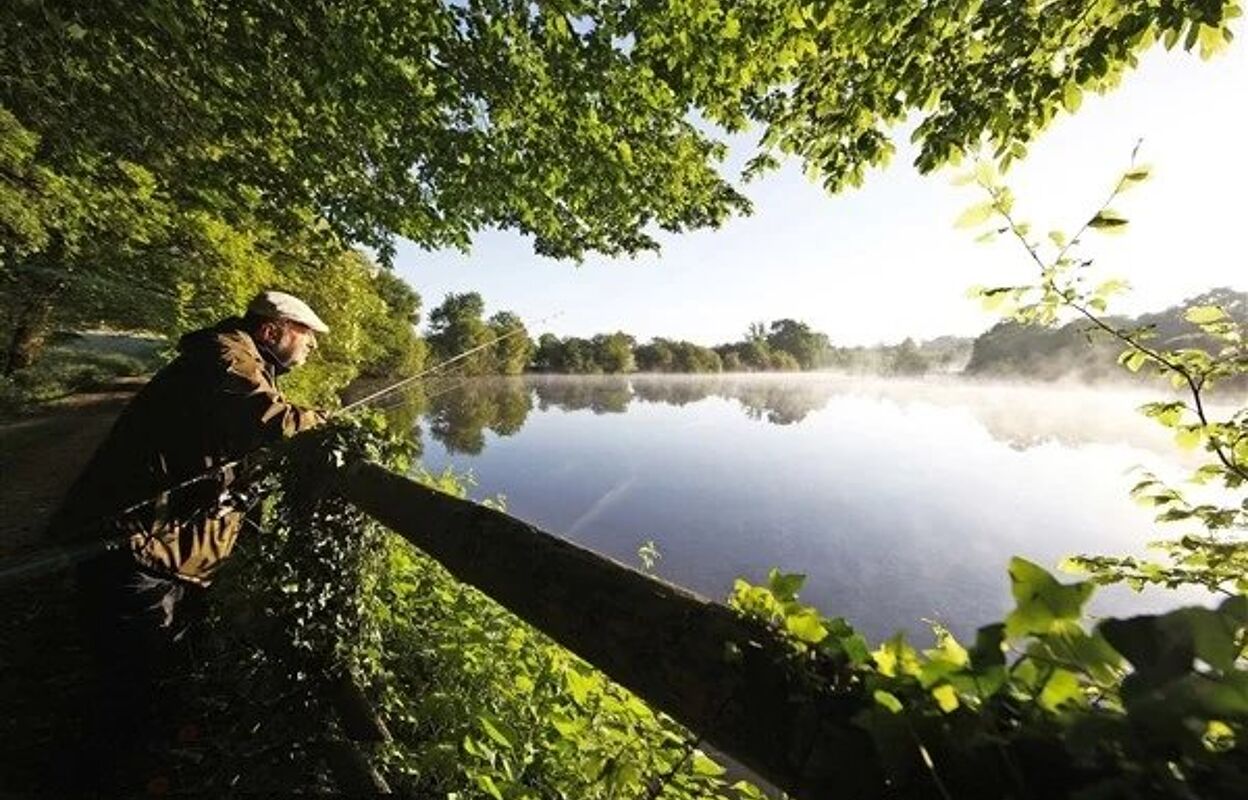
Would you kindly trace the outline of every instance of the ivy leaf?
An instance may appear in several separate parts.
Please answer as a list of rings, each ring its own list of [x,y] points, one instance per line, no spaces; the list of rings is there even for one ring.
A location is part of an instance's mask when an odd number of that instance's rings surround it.
[[[794,599],[804,583],[806,575],[796,573],[790,574],[782,573],[773,568],[769,573],[768,584],[771,591],[780,602],[787,602]]]
[[[871,654],[880,672],[885,675],[891,677],[904,675],[917,676],[921,671],[921,663],[918,658],[918,653],[904,639],[903,635],[899,633],[882,644],[880,648]]]
[[[947,683],[939,686],[931,691],[932,696],[937,702],[939,706],[944,713],[950,713],[958,708],[960,704],[957,694],[953,686]]]
[[[884,690],[874,690],[873,697],[876,702],[894,714],[900,713],[903,708],[902,704],[898,698],[891,693]]]
[[[1001,622],[978,628],[974,645],[969,653],[970,663],[975,670],[983,670],[989,667],[1004,665],[1005,661],[1004,655],[1005,649],[1005,627]]]
[[[1095,589],[1092,583],[1084,582],[1066,585],[1059,582],[1048,572],[1034,563],[1015,556],[1010,563],[1011,590],[1017,606],[1005,619],[1005,629],[1008,636],[1015,638],[1030,634],[1041,635],[1057,631],[1076,624],[1084,605]]]
[[[1111,645],[1131,663],[1135,671],[1123,681],[1123,689],[1126,694],[1132,695],[1187,673],[1190,669],[1194,655],[1194,646],[1190,638],[1183,636],[1179,626],[1171,626],[1169,630],[1159,624],[1159,617],[1152,615],[1144,615],[1123,619],[1106,620],[1097,629]]]
[[[816,644],[828,636],[828,630],[821,624],[819,613],[812,608],[806,608],[796,614],[787,616],[785,620],[785,627],[788,632],[800,641],[812,644]]]
[[[1072,672],[1060,668],[1055,670],[1046,682],[1037,700],[1042,707],[1054,712],[1067,703],[1084,700],[1082,689],[1077,676]]]
[[[869,659],[871,654],[865,638],[859,634],[855,633],[841,639],[840,643],[846,654],[854,665],[865,664]]]
[[[1158,624],[1173,637],[1190,640],[1196,656],[1215,668],[1224,671],[1231,671],[1240,651],[1236,639],[1239,627],[1232,616],[1208,608],[1190,607],[1173,611],[1161,617]],[[1245,601],[1245,597],[1233,598],[1226,602]]]
[[[700,751],[695,751],[693,756],[691,768],[694,774],[703,776],[716,777],[724,774],[726,769]]]

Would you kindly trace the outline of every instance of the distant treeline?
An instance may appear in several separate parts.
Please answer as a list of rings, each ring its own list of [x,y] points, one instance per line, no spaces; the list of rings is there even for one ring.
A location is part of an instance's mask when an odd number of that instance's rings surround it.
[[[976,376],[1054,380],[1067,377],[1084,381],[1119,379],[1128,374],[1116,364],[1124,346],[1110,337],[1092,330],[1087,321],[1076,321],[1057,328],[1044,328],[1003,321],[975,339],[965,373]],[[1148,344],[1159,349],[1203,348],[1215,353],[1217,349],[1198,328],[1184,318],[1185,309],[1194,306],[1218,306],[1240,322],[1248,322],[1248,294],[1223,287],[1214,289],[1158,312],[1148,313],[1135,318],[1111,317],[1106,320],[1110,325],[1125,329],[1144,329],[1152,332]]]
[[[864,373],[914,375],[934,370],[950,372],[962,369],[970,355],[971,339],[946,337],[920,344],[908,339],[899,344],[868,347],[838,347],[831,344],[827,335],[811,329],[808,324],[790,319],[751,323],[741,340],[708,347],[684,340],[657,337],[643,343],[624,331],[601,333],[588,338],[543,333],[534,342],[519,317],[507,310],[485,319],[485,305],[479,293],[450,294],[431,314],[427,341],[433,363],[455,358],[454,373],[472,375],[514,375],[526,371],[563,374],[774,372],[829,369]],[[503,337],[496,345],[481,347],[498,337]],[[467,357],[459,356],[478,347],[483,348]]]
[[[866,347],[838,347],[831,344],[826,334],[811,329],[806,323],[784,318],[770,323],[752,323],[741,340],[707,347],[687,341],[657,337],[643,344],[625,332],[599,334],[590,338],[565,337],[543,334],[538,340],[531,367],[536,372],[572,374],[619,374],[633,372],[673,373],[756,372],[785,372],[825,369],[874,374],[917,375],[932,371],[958,371],[964,366],[972,348],[970,338],[943,337],[923,344],[906,338],[901,344]]]

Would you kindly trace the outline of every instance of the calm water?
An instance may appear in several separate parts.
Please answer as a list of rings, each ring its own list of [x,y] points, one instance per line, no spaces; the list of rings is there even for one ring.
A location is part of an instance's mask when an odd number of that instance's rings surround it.
[[[788,376],[540,378],[454,382],[426,387],[419,418],[407,420],[421,432],[427,469],[471,470],[478,482],[474,497],[504,495],[509,513],[625,563],[638,565],[637,547],[653,539],[661,554],[657,575],[713,598],[724,599],[737,575],[761,581],[770,566],[809,575],[802,597],[827,613],[843,615],[875,640],[899,629],[926,631],[925,619],[942,621],[963,636],[1011,608],[1005,564],[1016,553],[1051,568],[1068,553],[1137,553],[1157,534],[1148,512],[1127,499],[1133,464],[1175,474],[1181,468],[1166,435],[1132,410],[1152,396],[1114,390],[1026,388],[935,380],[908,382],[806,375]],[[1202,599],[1197,595],[1139,594],[1117,589],[1102,591],[1092,610],[1101,613],[1139,613]]]

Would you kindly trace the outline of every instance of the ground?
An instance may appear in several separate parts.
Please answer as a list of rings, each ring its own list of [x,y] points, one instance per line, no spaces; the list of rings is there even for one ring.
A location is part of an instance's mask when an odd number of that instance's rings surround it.
[[[5,610],[0,623],[0,795],[50,792],[64,787],[81,727],[86,659],[76,633],[69,574],[64,571],[19,580],[5,575],[16,557],[29,557],[48,544],[40,540],[49,518],[135,388],[131,386],[108,392],[75,396],[48,407],[34,416],[0,424],[0,602]]]
[[[121,409],[139,384],[122,384],[107,392],[75,395],[58,402],[30,417],[0,423],[0,560],[39,546],[44,526],[76,476],[107,432]]]
[[[44,528],[76,477],[142,380],[107,391],[65,398],[26,418],[0,422],[0,609],[0,752],[0,796],[69,796],[73,789],[71,779],[81,746],[91,665],[78,628],[72,571],[56,565],[58,550],[44,538]],[[281,738],[289,720],[275,716],[271,705],[282,698],[265,695],[267,684],[248,685],[264,699],[230,709],[228,719],[219,713],[222,698],[239,697],[239,673],[252,649],[236,647],[223,657],[224,648],[236,642],[217,637],[204,641],[203,667],[178,679],[194,687],[194,698],[168,732],[167,745],[136,779],[150,794],[219,792],[222,787],[246,786],[262,792],[271,787],[324,789],[324,778],[316,763],[310,766],[298,744]],[[266,718],[277,730],[282,746],[273,752],[245,753],[239,730],[254,732]],[[49,566],[34,574],[16,569],[34,563]]]

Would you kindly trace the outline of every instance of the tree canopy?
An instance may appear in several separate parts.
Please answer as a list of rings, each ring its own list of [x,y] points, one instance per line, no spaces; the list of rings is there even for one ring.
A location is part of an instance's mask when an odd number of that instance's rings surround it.
[[[752,0],[729,4],[691,0],[532,2],[525,0],[396,0],[285,4],[266,0],[117,3],[22,0],[0,13],[0,103],[40,138],[40,157],[54,168],[73,171],[96,157],[141,165],[181,202],[303,229],[312,216],[345,241],[389,251],[395,235],[429,246],[466,245],[473,230],[493,225],[532,235],[539,252],[576,258],[588,250],[616,253],[654,247],[653,228],[679,230],[716,224],[749,205],[714,169],[725,150],[692,113],[732,131],[759,124],[762,145],[750,173],[774,163],[774,153],[794,153],[833,190],[862,182],[864,171],[891,156],[890,128],[918,113],[919,168],[930,170],[989,139],[1003,158],[1021,156],[1028,141],[1062,109],[1076,109],[1083,92],[1111,89],[1144,50],[1160,39],[1211,54],[1231,38],[1227,24],[1240,10],[1231,0],[1112,3],[1095,0],[935,0]]]
[[[861,183],[867,170],[889,160],[898,124],[916,121],[917,168],[928,171],[989,143],[1003,162],[1025,155],[1027,143],[1062,110],[1075,111],[1084,92],[1109,90],[1156,41],[1213,55],[1232,38],[1227,24],[1241,12],[1234,0],[1115,3],[1095,0],[746,0],[732,4],[699,0],[462,0],[332,0],[311,4],[208,0],[76,3],[69,0],[19,0],[0,9],[0,281],[5,287],[6,374],[29,363],[52,326],[86,322],[167,327],[225,313],[252,287],[281,278],[294,283],[343,262],[343,250],[361,245],[387,265],[400,236],[428,248],[468,245],[475,231],[501,227],[530,237],[538,253],[576,260],[591,252],[619,255],[657,248],[656,232],[712,227],[750,208],[732,176],[724,175],[722,132],[754,131],[760,137],[746,179],[793,155],[832,192]],[[789,332],[770,331],[740,350],[716,354],[732,368],[762,361],[765,342]],[[779,348],[807,368],[808,349]],[[787,355],[767,368],[791,368]]]

